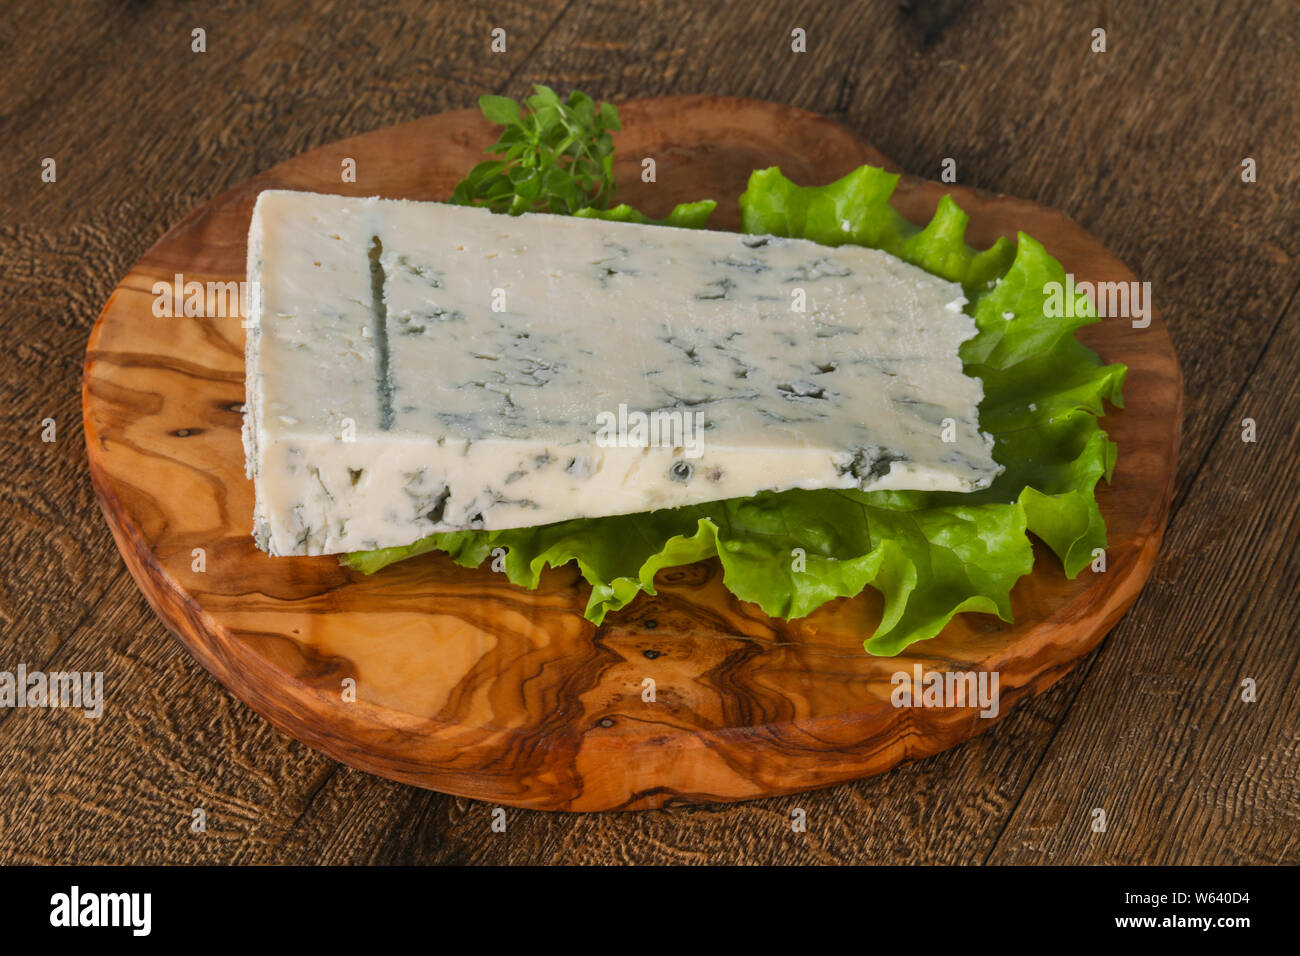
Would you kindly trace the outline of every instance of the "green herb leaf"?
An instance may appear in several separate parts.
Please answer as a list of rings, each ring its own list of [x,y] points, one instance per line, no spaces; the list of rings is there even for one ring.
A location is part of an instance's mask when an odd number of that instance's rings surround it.
[[[455,187],[451,200],[455,204],[484,206],[498,212],[518,213],[533,211],[572,214],[584,208],[605,208],[614,194],[612,132],[621,128],[615,107],[605,102],[598,107],[587,94],[574,90],[565,102],[549,87],[536,84],[534,93],[521,104],[504,96],[482,96],[478,102],[485,118],[504,127],[496,143],[486,150],[499,158],[491,163],[480,163]]]
[[[505,126],[517,126],[520,121],[520,106],[516,101],[508,97],[492,95],[485,95],[479,99],[480,108],[484,116],[494,123]]]

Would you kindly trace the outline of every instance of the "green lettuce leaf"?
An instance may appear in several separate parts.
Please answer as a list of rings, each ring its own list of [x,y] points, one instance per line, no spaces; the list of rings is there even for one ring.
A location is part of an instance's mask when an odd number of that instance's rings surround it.
[[[626,516],[576,520],[532,528],[438,534],[405,547],[347,555],[343,563],[367,573],[416,554],[442,549],[464,566],[477,566],[496,551],[511,582],[533,589],[545,567],[575,562],[592,589],[585,615],[596,624],[644,591],[653,594],[656,571],[716,556],[724,569],[724,584],[739,598],[756,603],[771,617],[804,617],[826,602],[874,587],[883,597],[882,620],[863,646],[872,654],[895,655],[914,642],[935,636],[959,612],[976,611],[1011,620],[1010,590],[1034,566],[1029,531],[1056,553],[1069,577],[1076,576],[1106,544],[1106,529],[1094,496],[1097,480],[1111,477],[1117,449],[1097,423],[1106,402],[1120,406],[1125,366],[1106,364],[1073,337],[1076,328],[1098,320],[1087,298],[1080,296],[1073,310],[1045,310],[1047,283],[1065,283],[1064,269],[1037,241],[1023,234],[980,251],[965,245],[967,215],[947,196],[927,226],[917,229],[888,204],[899,177],[866,165],[826,187],[799,187],[774,168],[755,172],[740,200],[743,232],[805,238],[829,245],[852,243],[879,248],[964,287],[978,332],[960,350],[966,372],[984,380],[981,426],[995,437],[994,456],[1006,469],[988,489],[970,494],[924,492],[788,491]],[[629,221],[648,221],[633,210],[619,208],[581,213]],[[1073,317],[1051,317],[1047,311],[1073,311]],[[676,224],[695,221],[687,211]]]
[[[606,209],[588,207],[578,211],[575,215],[582,218],[594,218],[603,220],[688,228],[705,228],[707,220],[718,204],[713,200],[703,200],[676,205],[664,220],[656,220],[646,216],[627,204],[622,204]]]

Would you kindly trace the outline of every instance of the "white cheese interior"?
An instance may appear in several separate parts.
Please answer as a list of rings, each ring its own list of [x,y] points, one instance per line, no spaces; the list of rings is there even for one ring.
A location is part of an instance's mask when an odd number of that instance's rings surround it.
[[[790,488],[973,490],[987,486],[999,471],[978,421],[981,382],[963,374],[957,346],[976,333],[959,287],[880,251],[795,240],[531,214],[513,218],[447,205],[266,190],[255,205],[249,239],[250,305],[244,442],[256,493],[254,532],[258,545],[273,555],[323,554],[407,544],[436,531],[531,526],[575,518],[639,512]],[[638,411],[702,415],[702,447],[636,446],[644,436],[631,429],[623,446],[601,445],[599,427],[620,413],[631,427]]]

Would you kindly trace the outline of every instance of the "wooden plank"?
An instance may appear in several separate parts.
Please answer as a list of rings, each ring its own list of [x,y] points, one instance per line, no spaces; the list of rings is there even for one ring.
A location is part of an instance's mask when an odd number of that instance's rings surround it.
[[[12,709],[0,724],[0,773],[7,782],[0,803],[0,854],[8,863],[67,863],[248,862],[263,858],[292,827],[307,804],[313,785],[335,771],[335,762],[286,737],[227,694],[161,630],[128,574],[117,574],[101,607],[104,611],[69,638],[45,670],[103,672],[103,716],[92,720],[70,709]],[[206,832],[191,831],[196,808],[206,812]]]

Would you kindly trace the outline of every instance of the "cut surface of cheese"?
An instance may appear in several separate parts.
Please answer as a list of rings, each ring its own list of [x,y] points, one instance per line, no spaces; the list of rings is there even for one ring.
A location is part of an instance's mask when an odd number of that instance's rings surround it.
[[[511,217],[454,205],[270,190],[259,196],[250,228],[244,440],[248,473],[255,485],[254,537],[272,555],[324,554],[405,545],[438,531],[536,526],[569,519],[632,513],[795,488],[978,490],[1001,471],[977,419],[983,385],[963,372],[957,348],[976,333],[960,288],[883,252],[852,246],[828,247],[802,240],[533,214]]]

